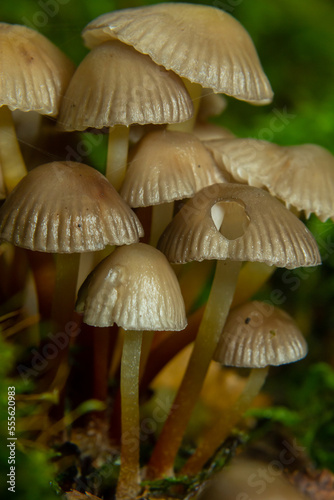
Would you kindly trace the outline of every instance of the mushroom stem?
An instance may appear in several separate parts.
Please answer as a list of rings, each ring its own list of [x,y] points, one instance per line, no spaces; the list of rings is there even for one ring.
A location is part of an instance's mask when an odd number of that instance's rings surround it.
[[[232,308],[247,301],[267,282],[276,269],[276,266],[272,265],[270,266],[261,262],[247,262],[242,268],[239,274],[236,289],[232,304]]]
[[[143,337],[142,344],[141,355],[139,380],[141,381],[145,371],[150,352],[154,337],[155,333],[154,331],[147,331]]]
[[[109,181],[118,192],[122,185],[125,175],[127,163],[129,136],[129,127],[122,125],[115,125],[109,129],[108,150],[106,172],[106,176]]]
[[[139,386],[138,381],[139,377],[142,337],[142,332],[136,331],[126,331],[124,335],[124,342],[121,366],[121,413],[122,431],[121,454],[121,465],[116,494],[116,500],[132,500],[137,497],[139,490],[140,475],[139,458],[140,439],[139,418]]]
[[[182,78],[184,84],[193,102],[193,106],[194,110],[193,116],[188,120],[180,123],[170,124],[167,126],[167,130],[174,131],[186,132],[191,133],[193,130],[196,120],[200,103],[202,91],[202,87],[200,84],[191,82],[185,78]]]
[[[77,278],[79,268],[80,254],[76,253],[71,254],[56,254],[56,277],[55,288],[52,306],[52,313],[51,315],[54,328],[59,328],[62,332],[71,318],[74,310],[75,302]]]
[[[17,139],[12,113],[7,106],[4,105],[0,107],[0,162],[3,174],[5,186],[9,194],[19,182],[27,173],[27,171],[21,152]]]
[[[229,435],[233,428],[239,421],[250,406],[254,399],[260,391],[265,381],[269,366],[262,368],[253,368],[242,392],[232,407],[226,411],[226,413],[213,424],[201,440],[199,445],[195,452],[185,464],[180,473],[182,475],[194,475],[201,471],[206,462],[211,458],[216,450],[225,440]]]
[[[150,245],[156,247],[159,239],[162,233],[166,227],[171,221],[173,217],[174,207],[174,202],[170,202],[152,206],[152,217],[151,226],[150,241]]]
[[[212,286],[204,314],[187,368],[171,410],[160,435],[148,466],[148,477],[153,478],[173,475],[173,464],[193,409],[198,399],[209,365],[223,329],[233,296],[241,263],[230,261],[218,261]]]

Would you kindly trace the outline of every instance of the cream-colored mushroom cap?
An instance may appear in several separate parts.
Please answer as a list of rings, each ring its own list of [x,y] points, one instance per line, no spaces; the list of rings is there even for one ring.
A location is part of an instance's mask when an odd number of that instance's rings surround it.
[[[322,263],[315,239],[302,222],[266,191],[245,185],[229,184],[216,184],[203,189],[192,198],[178,213],[160,238],[158,248],[164,252],[170,262],[183,263],[194,260],[201,261],[205,259],[228,259],[236,261],[256,261],[280,267],[293,268],[305,266],[314,266]]]
[[[198,191],[207,185],[226,181],[223,173],[215,164],[211,155],[196,137],[188,133],[164,130],[148,133],[138,144],[130,158],[127,173],[120,193],[131,207],[149,206],[191,197]]]
[[[24,26],[0,23],[0,106],[7,105],[11,110],[18,109],[25,111],[36,111],[41,114],[54,116],[58,114],[60,102],[75,68],[72,62],[51,42],[38,32]]]
[[[213,359],[227,366],[261,368],[269,365],[276,366],[297,361],[305,357],[307,353],[307,345],[303,335],[291,316],[284,311],[268,303],[257,301],[253,301],[242,305],[231,311],[228,317]]]
[[[271,102],[273,94],[268,80],[263,71],[251,38],[239,22],[227,13],[214,7],[181,3],[164,3],[150,6],[122,10],[106,14],[89,23],[82,33],[86,45],[90,48],[112,38],[116,38],[125,43],[131,45],[138,51],[148,55],[157,63],[185,78],[217,93],[225,93],[239,99],[258,104],[265,104]]]
[[[34,168],[17,186],[10,194],[0,210],[0,238],[17,246],[37,251],[47,252],[68,253],[94,251],[102,249],[107,245],[119,245],[135,243],[144,232],[136,216],[104,176],[94,169],[86,165],[73,162],[54,162]]]
[[[226,128],[209,122],[205,122],[197,121],[192,132],[196,137],[206,144],[207,141],[213,141],[220,140],[231,139],[235,138],[235,134]],[[224,175],[229,175],[226,169],[224,172]],[[206,148],[210,151],[210,147]],[[221,169],[221,167],[219,161],[219,165]]]
[[[227,101],[225,97],[219,94],[215,94],[209,89],[203,89],[202,92],[200,103],[197,116],[197,120],[201,121],[205,121],[211,117],[220,115],[225,109],[227,105]]]
[[[267,188],[272,195],[281,199],[288,207],[292,206],[305,213],[308,218],[314,212],[320,220],[324,221],[330,218],[334,220],[334,156],[328,151],[320,146],[311,144],[284,147],[265,141],[253,139],[233,139],[220,141],[209,141],[204,144],[213,155],[217,163],[223,170],[227,170],[237,182],[245,182],[253,186]]]
[[[190,118],[193,113],[193,105],[190,97],[181,79],[174,73],[154,63],[149,57],[138,52],[131,47],[116,41],[109,41],[95,48],[87,55],[78,68],[71,81],[62,103],[59,122],[66,130],[84,130],[91,126],[98,129],[115,125],[145,124],[152,123],[157,124],[181,122]]]
[[[78,312],[84,312],[84,322],[94,326],[110,326],[114,323],[125,329],[134,330],[183,330],[187,325],[184,304],[179,285],[175,274],[164,255],[154,248],[145,244],[139,243],[130,246],[117,248],[112,254],[102,261],[88,277],[80,289],[76,308]]]

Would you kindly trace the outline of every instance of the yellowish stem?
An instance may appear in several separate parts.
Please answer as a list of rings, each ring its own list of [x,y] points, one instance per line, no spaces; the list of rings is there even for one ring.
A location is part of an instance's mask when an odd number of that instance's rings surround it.
[[[114,186],[117,191],[121,188],[126,172],[128,151],[129,137],[129,127],[122,125],[117,125],[110,128],[109,132],[108,149],[106,173],[106,176],[110,183]]]
[[[77,280],[80,258],[80,254],[75,253],[71,254],[56,254],[56,280],[52,308],[52,320],[55,327],[56,328],[63,332],[67,323],[71,320],[72,314],[74,310]]]
[[[183,77],[183,82],[193,102],[194,112],[192,118],[184,122],[173,124],[169,124],[167,127],[168,130],[173,131],[185,132],[192,133],[196,120],[200,103],[201,96],[202,92],[202,86],[199,84],[191,82]]]
[[[140,368],[140,372],[139,379],[141,380],[145,370],[150,351],[154,337],[155,333],[154,331],[147,331],[143,336],[141,354]]]
[[[150,245],[156,247],[159,239],[162,233],[167,226],[171,221],[173,217],[174,206],[174,202],[170,202],[152,206],[152,211],[151,232],[150,237]]]
[[[254,399],[260,391],[266,378],[268,371],[268,367],[264,368],[253,368],[242,393],[232,407],[217,421],[213,424],[209,430],[203,437],[198,447],[195,452],[187,462],[180,472],[181,475],[194,475],[201,471],[206,462],[212,457],[218,447],[222,444],[232,431],[234,426],[240,421],[243,415],[250,406]]]
[[[155,478],[173,475],[173,465],[185,431],[195,405],[198,399],[209,365],[218,342],[229,311],[234,292],[238,274],[241,264],[237,262],[218,261],[215,275],[210,294],[188,366],[168,417],[166,421],[150,460],[147,474],[149,478]]]
[[[139,457],[140,445],[139,412],[139,378],[140,362],[142,339],[142,332],[134,331],[126,331],[124,334],[124,342],[121,369],[121,415],[122,429],[121,452],[121,465],[116,494],[116,500],[132,500],[136,498],[139,491],[140,475]]]
[[[5,186],[8,193],[12,191],[22,178],[26,176],[27,171],[21,152],[18,142],[11,112],[7,106],[2,106],[0,109],[0,163],[3,174]]]
[[[276,266],[270,266],[264,263],[258,262],[247,262],[242,268],[239,274],[238,280],[235,293],[232,304],[232,308],[247,301],[267,282],[276,269]]]

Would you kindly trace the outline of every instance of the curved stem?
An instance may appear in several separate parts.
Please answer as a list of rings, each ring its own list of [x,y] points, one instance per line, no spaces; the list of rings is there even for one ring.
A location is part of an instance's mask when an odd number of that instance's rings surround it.
[[[0,106],[0,162],[3,174],[5,185],[8,193],[12,191],[22,178],[26,176],[27,171],[21,152],[17,139],[16,133],[12,116],[12,113],[7,106]]]
[[[150,241],[150,245],[156,247],[159,239],[162,233],[166,227],[171,221],[173,217],[174,206],[174,202],[170,202],[152,206],[152,217],[151,224]]]
[[[194,112],[192,118],[184,122],[172,124],[167,125],[167,130],[174,131],[186,132],[191,133],[193,130],[196,120],[200,103],[202,91],[202,86],[199,84],[191,82],[185,78],[182,78],[184,84],[193,102]]]
[[[148,477],[153,478],[172,475],[174,461],[176,456],[193,409],[198,399],[209,365],[218,342],[230,308],[241,263],[237,262],[218,261],[215,275],[210,294],[188,366],[169,415],[166,421],[150,460],[148,468]]]
[[[115,188],[118,192],[122,185],[125,175],[127,164],[129,137],[129,127],[122,125],[116,125],[109,130],[108,150],[106,172],[106,176],[109,181]]]
[[[138,385],[142,337],[142,332],[134,331],[126,331],[124,335],[124,342],[121,369],[121,378],[122,432],[121,455],[121,465],[116,494],[116,500],[131,500],[135,499],[139,491],[140,474],[139,459],[140,436],[139,421],[139,402]]]
[[[229,435],[234,427],[238,422],[249,407],[256,396],[260,391],[266,378],[268,371],[268,367],[263,368],[254,368],[251,372],[243,391],[235,403],[232,408],[228,409],[225,415],[224,415],[210,427],[209,431],[204,435],[198,447],[195,452],[190,458],[180,472],[181,475],[194,475],[201,471],[206,462],[211,458],[216,450],[225,440]]]

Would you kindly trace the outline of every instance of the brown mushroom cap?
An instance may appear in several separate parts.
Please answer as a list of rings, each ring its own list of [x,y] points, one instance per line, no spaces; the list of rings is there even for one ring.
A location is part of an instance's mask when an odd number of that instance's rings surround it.
[[[0,210],[0,238],[17,246],[37,251],[64,253],[95,251],[102,249],[107,245],[122,245],[137,242],[144,232],[136,216],[103,175],[89,166],[73,162],[54,162],[34,168],[13,190]]]
[[[165,253],[169,261],[176,263],[183,263],[195,260],[201,261],[205,259],[228,259],[238,261],[256,261],[280,267],[292,268],[306,266],[314,266],[322,263],[317,245],[312,235],[302,222],[266,191],[245,185],[229,184],[216,184],[203,189],[192,198],[179,212],[160,237],[158,248]]]
[[[211,155],[196,137],[188,133],[164,130],[147,133],[139,143],[130,157],[127,173],[120,193],[131,207],[149,206],[191,197],[198,191],[208,185],[225,181],[225,177],[215,164]]]
[[[138,51],[148,55],[157,63],[185,78],[217,93],[225,93],[240,99],[259,104],[270,103],[273,95],[270,85],[263,71],[250,36],[238,21],[224,11],[213,7],[180,3],[164,3],[150,6],[122,10],[106,14],[89,23],[82,33],[86,45],[90,48],[110,39],[115,38],[134,47]]]
[[[307,217],[314,213],[323,221],[329,218],[334,219],[334,156],[327,150],[319,146],[311,144],[284,147],[265,141],[253,139],[241,139],[216,140],[205,142],[205,145],[213,155],[218,165],[225,171],[229,172],[237,182],[246,182],[250,185],[262,188],[267,188],[271,194],[283,200],[288,207],[292,205],[300,211],[305,211]]]
[[[60,102],[75,68],[72,62],[51,42],[38,32],[24,26],[0,23],[0,65],[1,69],[0,78],[0,106],[7,105],[11,110],[18,109],[25,111],[36,111],[41,114],[54,116],[58,114]]]
[[[88,324],[96,326],[109,326],[115,323],[122,328],[132,330],[183,330],[186,326],[185,308],[178,281],[174,272],[163,254],[149,245],[139,243],[130,246],[117,248],[112,254],[102,261],[88,277],[80,289],[76,308],[78,312],[84,312],[84,321]]]
[[[71,81],[62,103],[59,121],[66,130],[84,130],[91,126],[98,129],[115,125],[146,124],[152,123],[157,124],[181,122],[190,118],[193,113],[193,106],[189,95],[181,79],[175,73],[168,71],[154,63],[149,57],[138,52],[131,47],[114,40],[102,44],[91,51],[80,64]]]
[[[223,332],[216,350],[213,359],[226,366],[261,368],[269,365],[276,366],[297,361],[305,357],[307,353],[307,345],[303,335],[291,316],[284,311],[268,303],[257,301],[251,301],[231,311],[227,319]]]

